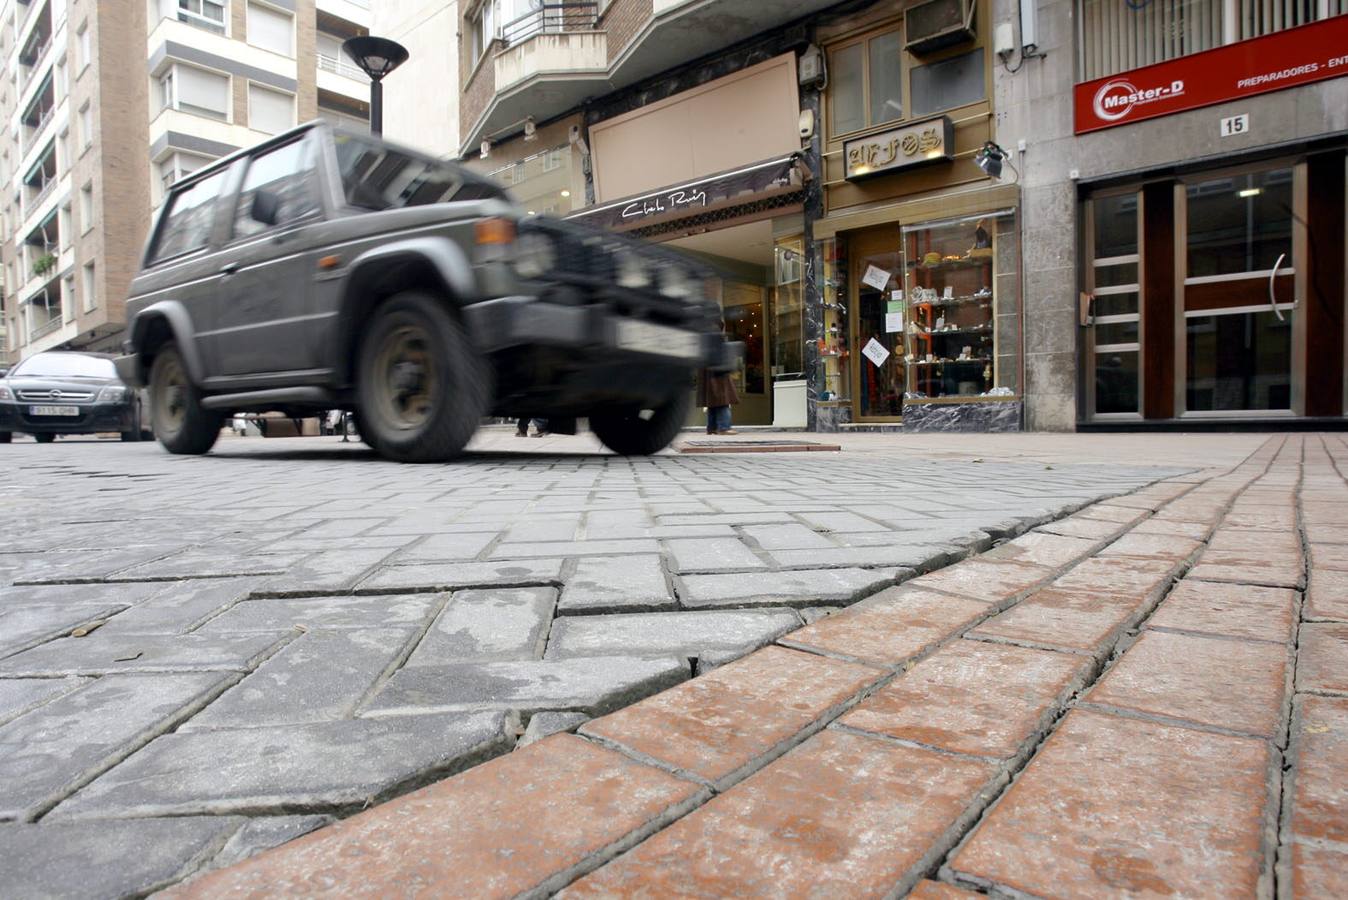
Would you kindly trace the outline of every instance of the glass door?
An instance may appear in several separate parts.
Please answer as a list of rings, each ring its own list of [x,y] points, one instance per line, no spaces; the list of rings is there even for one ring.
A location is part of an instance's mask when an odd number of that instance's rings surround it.
[[[1183,409],[1190,416],[1250,416],[1292,414],[1299,403],[1295,372],[1294,169],[1286,167],[1207,178],[1183,185],[1185,213],[1181,260],[1184,274]]]
[[[1088,332],[1086,343],[1088,377],[1086,383],[1088,410],[1094,419],[1136,418],[1141,415],[1140,347],[1142,338],[1139,237],[1139,192],[1133,191],[1124,194],[1093,198],[1089,203],[1087,226],[1089,245],[1086,288],[1091,298],[1086,321]]]
[[[772,421],[768,324],[765,314],[765,288],[760,285],[728,280],[723,283],[722,296],[722,307],[728,341],[744,342],[744,356],[737,372],[731,373],[739,394],[740,402],[732,411],[734,423],[746,425],[771,425]]]
[[[851,269],[849,283],[853,314],[851,340],[855,409],[858,420],[895,420],[901,416],[905,383],[905,372],[903,342],[904,316],[891,314],[891,310],[901,310],[903,302],[902,244],[899,226],[894,224],[858,233],[852,240],[850,248]]]

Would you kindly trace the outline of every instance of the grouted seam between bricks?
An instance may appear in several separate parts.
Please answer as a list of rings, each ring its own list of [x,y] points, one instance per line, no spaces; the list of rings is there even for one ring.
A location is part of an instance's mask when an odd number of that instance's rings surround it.
[[[347,711],[345,719],[356,718],[395,674],[403,667],[454,598],[454,593],[446,591],[441,599],[433,603],[425,619],[373,681]]]
[[[1051,582],[1095,555],[1110,542],[1097,542],[1092,553],[1081,557],[1032,586],[1014,594],[1011,602],[989,604],[984,613],[905,660],[888,667],[888,671],[849,699],[831,708],[803,730],[715,782],[716,793],[724,793],[826,728],[836,725],[838,719],[891,683],[918,662],[953,642],[961,639],[966,632],[1042,589]],[[903,881],[914,883],[930,874],[960,841],[962,837],[967,836],[997,798],[1004,796],[1011,779],[1010,765],[1002,765],[991,780],[1001,782],[999,790],[979,804],[977,796],[918,862],[930,860],[924,867],[914,865],[904,876]],[[1098,661],[1089,667],[1075,691],[1068,691],[1056,716],[1049,715],[1039,743],[1046,739],[1071,703],[1072,697],[1087,689],[1097,679],[1104,662]],[[579,735],[646,765],[654,764],[663,771],[678,775],[680,770],[610,739],[597,740],[588,734]],[[1039,745],[1027,740],[1018,756],[1022,772]],[[1117,494],[1095,501],[1088,501],[1051,520],[1056,521],[1090,506],[1123,495]],[[1032,524],[1022,523],[1012,536],[1022,534],[1045,522],[1039,521]],[[828,655],[803,647],[784,645],[793,650],[807,650],[821,656]],[[857,729],[858,733],[877,740],[885,737]],[[1160,593],[1152,608],[1159,604],[1169,590]],[[1163,504],[1162,508],[1190,491],[1185,491]],[[615,855],[602,860],[595,868],[615,859]],[[1167,480],[1160,477],[1143,488]],[[1140,522],[1156,514],[1152,509]],[[695,783],[706,784],[706,779],[696,778]],[[1095,669],[1095,679],[1089,676],[1090,669]],[[882,588],[866,596],[878,593],[888,588]],[[555,888],[560,889],[571,882],[566,882]],[[862,663],[874,668],[875,663]],[[952,596],[960,596],[947,592],[939,592]],[[693,806],[685,815],[699,807]]]
[[[966,889],[974,888],[982,892],[1015,897],[1032,896],[1009,886],[951,868],[951,864],[981,826],[998,808],[1025,774],[1045,744],[1058,730],[1069,712],[1081,705],[1080,699],[1105,677],[1140,636],[1146,622],[1170,595],[1183,576],[1183,572],[1207,548],[1208,540],[1204,540],[1177,568],[1153,602],[1132,628],[1121,632],[1112,646],[1103,653],[1092,675],[1086,679],[1075,695],[1061,705],[1039,737],[1020,757],[1018,763],[1010,767],[1008,782],[998,796],[991,799],[970,826],[948,850],[937,867],[927,872],[926,877],[939,879]],[[1225,503],[1221,513],[1209,534],[1209,539],[1239,497],[1257,479],[1250,479]],[[1269,439],[1223,476],[1233,474],[1248,463],[1274,439]],[[1129,528],[1131,530],[1177,500],[1178,496],[1169,501]],[[1276,452],[1263,467],[1261,475],[1267,472],[1276,457]],[[1271,747],[1271,756],[1280,757],[1276,747]]]

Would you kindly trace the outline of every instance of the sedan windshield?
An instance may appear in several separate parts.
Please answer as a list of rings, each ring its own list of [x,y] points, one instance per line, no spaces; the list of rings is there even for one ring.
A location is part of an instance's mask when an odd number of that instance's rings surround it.
[[[113,379],[117,377],[115,368],[111,360],[105,358],[75,354],[38,354],[22,362],[10,372],[10,377],[64,377]]]
[[[495,184],[456,165],[410,155],[377,141],[338,133],[335,137],[336,151],[347,202],[354,206],[377,211],[458,200],[493,198],[508,199],[505,191]]]

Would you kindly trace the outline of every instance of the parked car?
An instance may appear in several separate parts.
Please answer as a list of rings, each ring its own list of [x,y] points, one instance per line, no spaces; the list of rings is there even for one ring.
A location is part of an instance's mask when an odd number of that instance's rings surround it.
[[[91,434],[105,432],[120,432],[123,441],[138,441],[142,436],[141,402],[136,392],[118,378],[111,356],[80,352],[51,351],[33,355],[14,366],[0,382],[0,443],[10,443],[14,432],[32,434],[38,442],[49,443],[61,434]]]
[[[735,354],[720,332],[718,307],[706,290],[710,271],[675,252],[564,220],[529,216],[495,183],[457,165],[323,123],[310,123],[212,164],[173,186],[154,224],[127,303],[128,337],[117,369],[127,384],[149,386],[156,436],[173,453],[207,453],[230,414],[276,410],[301,418],[333,409],[354,411],[361,438],[389,459],[413,462],[441,460],[460,452],[485,416],[588,417],[593,431],[610,448],[622,454],[650,454],[668,445],[687,417],[692,374],[702,366],[726,364]]]

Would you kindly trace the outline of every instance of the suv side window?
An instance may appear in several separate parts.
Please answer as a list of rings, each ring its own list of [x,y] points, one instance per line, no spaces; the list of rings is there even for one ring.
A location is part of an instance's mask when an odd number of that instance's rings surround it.
[[[228,169],[224,169],[171,194],[166,209],[151,262],[158,262],[203,248],[209,244],[217,201],[221,192]]]
[[[272,227],[252,218],[254,196],[260,189],[276,195],[279,201],[279,212],[276,227],[280,227],[303,218],[320,209],[314,186],[316,164],[313,142],[300,139],[260,154],[250,160],[235,210],[233,236],[237,238],[258,234]]]

